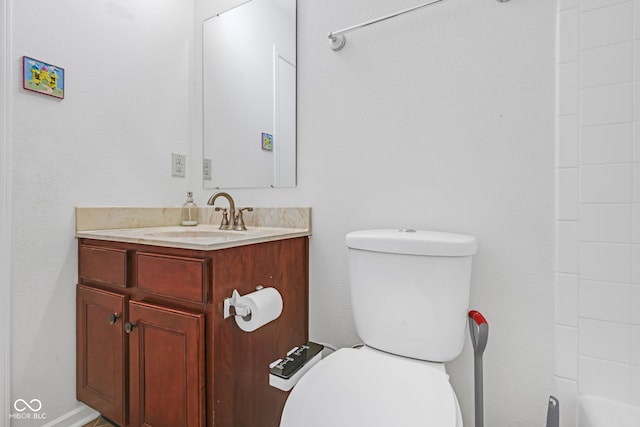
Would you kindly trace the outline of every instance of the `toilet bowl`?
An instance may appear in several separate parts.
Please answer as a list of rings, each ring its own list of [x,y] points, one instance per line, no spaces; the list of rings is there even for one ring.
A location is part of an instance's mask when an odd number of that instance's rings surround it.
[[[321,361],[302,377],[287,400],[279,427],[383,427],[387,426],[420,427],[430,426],[447,427],[462,427],[462,420],[458,403],[443,364],[432,364],[399,357],[366,347],[358,349],[342,348]]]
[[[472,255],[477,251],[475,237],[459,234],[408,229],[358,230],[347,235],[351,300],[356,330],[365,345],[361,349],[343,348],[330,355],[309,370],[294,387],[285,404],[280,427],[396,427],[462,427],[462,422],[458,402],[443,363],[460,356],[466,331]]]

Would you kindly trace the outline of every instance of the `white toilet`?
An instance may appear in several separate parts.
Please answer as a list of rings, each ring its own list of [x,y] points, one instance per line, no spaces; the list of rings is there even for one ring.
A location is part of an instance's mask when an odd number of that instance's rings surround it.
[[[347,240],[352,308],[357,332],[365,345],[358,349],[348,348],[340,349],[321,361],[304,375],[293,389],[284,407],[280,427],[419,427],[461,427],[462,421],[459,406],[443,363],[460,355],[465,340],[470,286],[471,257],[476,251],[476,239],[471,236],[433,231],[384,229],[358,231],[347,234]]]

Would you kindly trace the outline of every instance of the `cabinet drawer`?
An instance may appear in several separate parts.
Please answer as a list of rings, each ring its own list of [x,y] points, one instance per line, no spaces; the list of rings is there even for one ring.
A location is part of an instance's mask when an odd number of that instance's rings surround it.
[[[79,278],[81,283],[97,283],[127,287],[127,251],[122,249],[108,248],[85,245],[81,245],[79,249]]]
[[[204,304],[206,300],[205,286],[207,259],[191,258],[155,254],[142,252],[137,252],[137,287],[146,292],[166,296],[191,302],[195,302]]]

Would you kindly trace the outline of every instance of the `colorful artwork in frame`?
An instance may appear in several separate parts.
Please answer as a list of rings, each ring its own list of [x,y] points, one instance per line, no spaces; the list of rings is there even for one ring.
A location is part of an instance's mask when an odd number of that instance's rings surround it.
[[[272,151],[273,149],[273,138],[272,134],[262,133],[262,149],[265,150]]]
[[[57,98],[64,99],[65,79],[64,69],[23,55],[23,87],[24,89],[40,93]]]

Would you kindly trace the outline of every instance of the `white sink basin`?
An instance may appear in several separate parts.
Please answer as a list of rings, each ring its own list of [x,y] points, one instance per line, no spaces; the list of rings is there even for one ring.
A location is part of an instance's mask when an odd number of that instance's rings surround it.
[[[145,237],[156,238],[207,238],[207,239],[223,237],[233,237],[240,236],[244,231],[220,230],[213,230],[191,229],[183,229],[185,230],[171,231],[155,231],[141,234]]]

